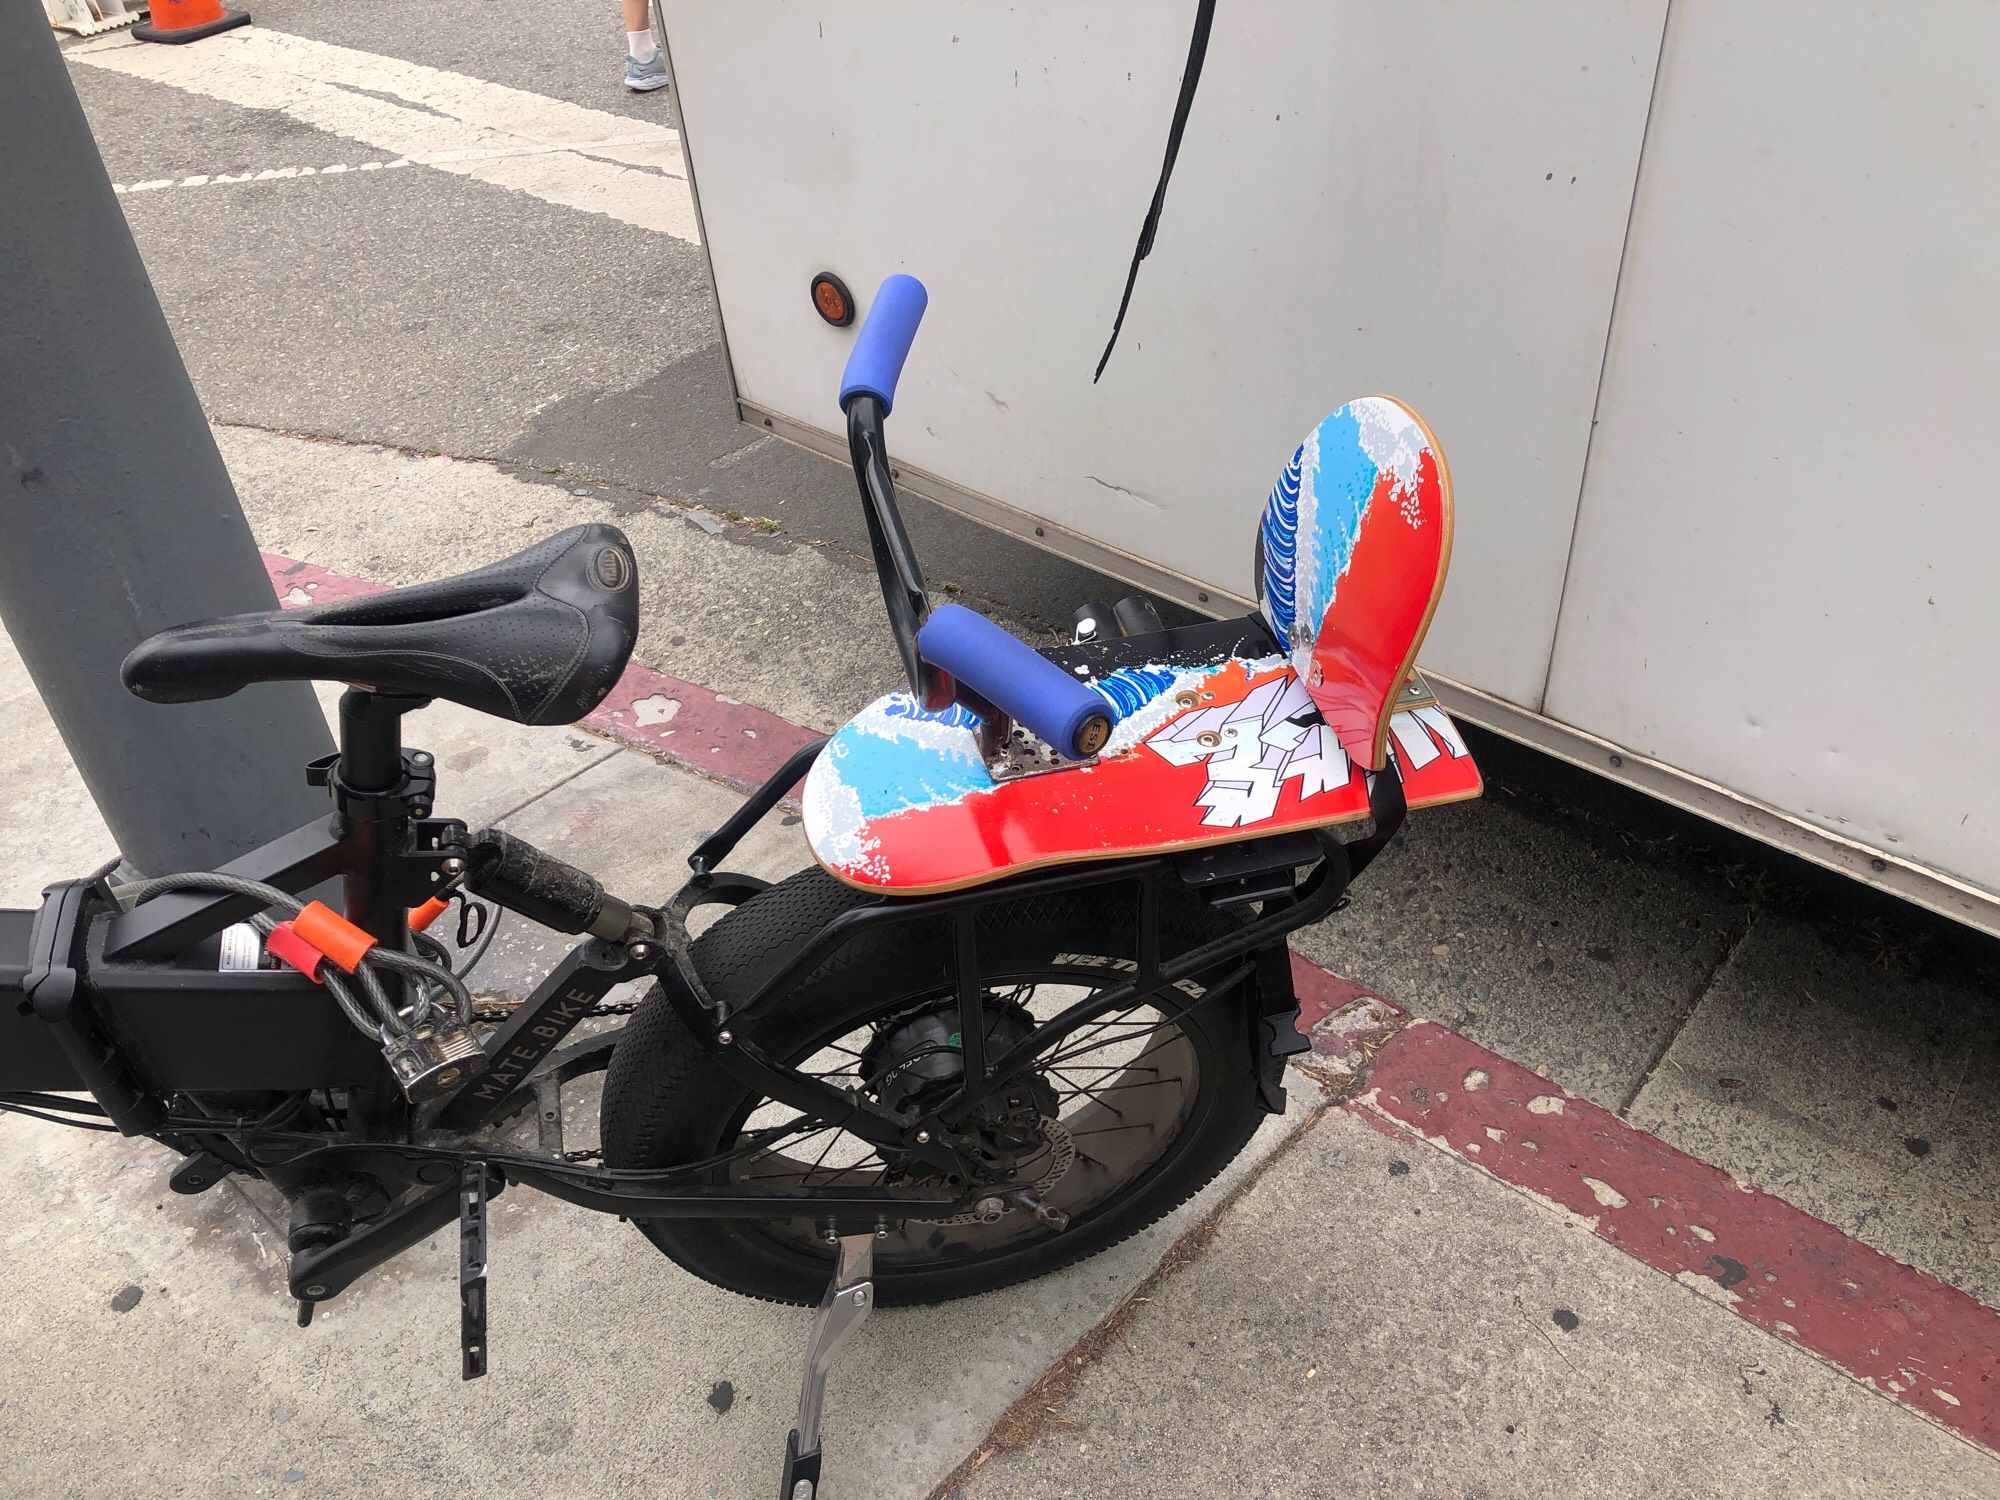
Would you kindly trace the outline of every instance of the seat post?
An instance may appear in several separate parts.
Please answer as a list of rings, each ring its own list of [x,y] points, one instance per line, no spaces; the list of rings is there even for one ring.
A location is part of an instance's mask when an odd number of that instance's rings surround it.
[[[369,689],[350,688],[342,695],[339,706],[340,755],[339,772],[342,783],[356,792],[374,793],[393,790],[403,777],[400,727],[403,714],[412,706],[412,700],[401,695],[377,693]]]
[[[429,815],[428,804],[413,808],[407,799],[393,795],[405,786],[407,771],[400,742],[402,715],[431,701],[424,697],[352,687],[341,696],[339,711],[340,752],[334,779],[342,837],[348,851],[344,884],[345,915],[384,945],[407,951],[411,947],[406,911],[397,896],[391,863],[407,842],[412,817]]]

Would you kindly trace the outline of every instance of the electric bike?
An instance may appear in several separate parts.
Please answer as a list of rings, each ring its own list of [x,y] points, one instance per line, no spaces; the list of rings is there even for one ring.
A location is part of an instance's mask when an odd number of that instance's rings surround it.
[[[803,749],[693,851],[678,891],[623,895],[510,833],[434,816],[438,765],[402,742],[405,717],[439,699],[532,726],[574,723],[602,701],[627,665],[637,631],[636,558],[616,528],[580,525],[473,573],[347,601],[185,625],[139,643],[122,669],[129,690],[160,704],[221,697],[258,681],[342,681],[337,753],[304,772],[330,798],[327,815],[215,870],[135,876],[114,867],[50,886],[37,910],[0,912],[0,1109],[153,1139],[178,1155],[173,1190],[200,1194],[230,1176],[262,1179],[289,1201],[289,1283],[301,1320],[391,1257],[455,1223],[461,1240],[461,1370],[486,1371],[486,1210],[495,1193],[525,1187],[625,1219],[688,1272],[748,1296],[818,1305],[781,1494],[809,1500],[819,1484],[824,1377],[837,1349],[878,1302],[920,1305],[1041,1276],[1126,1239],[1200,1190],[1284,1103],[1286,1059],[1304,1048],[1285,935],[1333,912],[1412,807],[1477,794],[1479,773],[1412,665],[1450,557],[1450,479],[1427,427],[1387,397],[1350,402],[1315,428],[1280,475],[1256,530],[1257,613],[1168,628],[1144,599],[1085,609],[1071,644],[1038,652],[960,604],[932,604],[899,514],[883,431],[927,298],[916,280],[896,275],[877,292],[840,387],[854,471],[905,682],[834,735]],[[580,939],[529,997],[510,1010],[479,1001],[434,918],[477,901]],[[726,869],[732,849],[797,786],[813,865],[775,884]],[[579,1146],[564,1134],[563,1090],[601,1073],[600,1141]],[[646,987],[635,1008],[606,998],[635,980]],[[338,881],[338,909],[307,895]]]

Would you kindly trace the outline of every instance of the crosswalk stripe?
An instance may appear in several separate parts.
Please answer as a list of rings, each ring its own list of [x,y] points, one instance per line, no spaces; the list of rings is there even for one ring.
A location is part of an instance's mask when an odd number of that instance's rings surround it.
[[[69,59],[248,108],[274,110],[317,129],[364,143],[390,155],[698,244],[699,230],[675,130],[428,66],[253,26],[206,39],[197,47],[157,47],[121,35],[66,50]]]

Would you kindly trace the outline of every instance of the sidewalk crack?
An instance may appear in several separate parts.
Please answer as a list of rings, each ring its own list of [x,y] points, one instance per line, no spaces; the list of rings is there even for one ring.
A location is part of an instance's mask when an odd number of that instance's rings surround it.
[[[1322,1121],[1362,1091],[1380,1049],[1410,1024],[1412,1017],[1402,1015],[1367,1041],[1351,1075],[1342,1075],[1302,1058],[1290,1064],[1322,1086],[1325,1095],[1283,1139],[1167,1250],[1158,1264],[1127,1295],[1038,1376],[1023,1393],[1000,1414],[969,1454],[928,1493],[927,1500],[950,1500],[957,1490],[996,1457],[1031,1446],[1049,1428],[1064,1425],[1063,1411],[1079,1383],[1114,1341],[1124,1344],[1126,1329],[1162,1286],[1205,1255],[1230,1211]]]
[[[487,827],[497,828],[556,791],[626,751],[626,747],[613,743],[608,753],[595,757],[585,764],[536,791],[518,804],[497,815],[486,820]]]
[[[1757,905],[1753,901],[1727,934],[1718,956],[1691,988],[1689,997],[1644,1068],[1613,1111],[1621,1120],[1628,1119],[1630,1112],[1725,971],[1747,940],[1758,914]]]

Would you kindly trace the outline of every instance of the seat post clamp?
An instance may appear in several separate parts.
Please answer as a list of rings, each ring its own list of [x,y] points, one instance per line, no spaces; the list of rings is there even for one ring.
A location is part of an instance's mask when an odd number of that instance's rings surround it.
[[[400,818],[421,819],[429,817],[434,802],[436,781],[433,758],[426,752],[406,749],[402,751],[403,776],[395,786],[370,792],[354,788],[340,774],[338,753],[319,758],[306,766],[306,780],[310,786],[330,788],[339,814],[352,821],[374,823]]]

